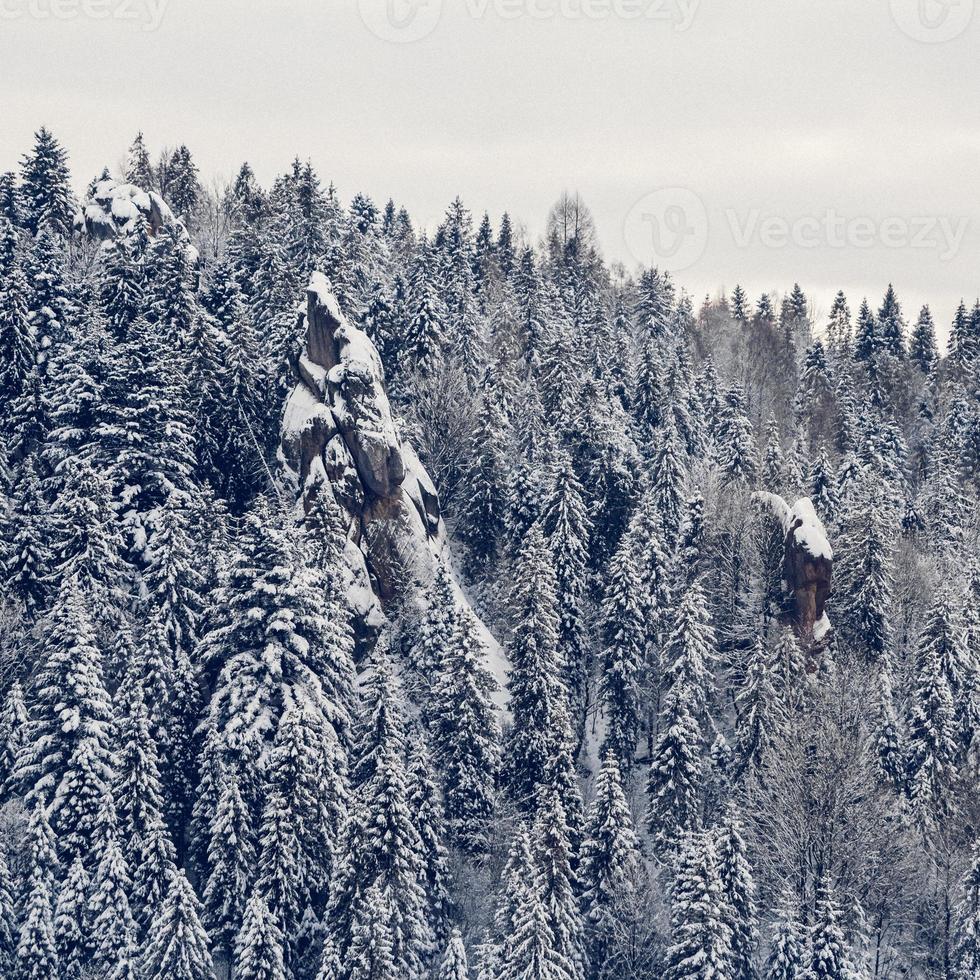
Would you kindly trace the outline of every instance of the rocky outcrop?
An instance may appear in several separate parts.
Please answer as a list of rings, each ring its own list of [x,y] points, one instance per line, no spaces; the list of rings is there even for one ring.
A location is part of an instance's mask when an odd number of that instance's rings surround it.
[[[97,241],[107,241],[132,235],[141,221],[151,237],[158,235],[163,228],[169,226],[177,228],[193,265],[199,256],[185,228],[166,203],[157,193],[140,189],[134,185],[109,178],[97,181],[89,197],[75,216],[74,225],[76,233],[85,235]]]
[[[385,390],[383,367],[376,349],[366,334],[347,321],[323,274],[315,273],[309,285],[304,320],[306,342],[294,364],[297,380],[284,411],[281,447],[282,462],[304,501],[319,484],[328,487],[347,519],[349,545],[346,553],[351,567],[350,593],[356,613],[360,653],[368,649],[384,623],[384,607],[401,595],[415,596],[430,583],[440,558],[449,562],[437,491],[410,444],[400,436]]]
[[[824,528],[809,498],[802,498],[792,507],[780,496],[769,493],[755,493],[753,498],[768,509],[781,524],[785,537],[783,576],[786,586],[793,596],[793,626],[800,640],[807,646],[823,641],[830,629],[830,621],[826,609],[826,603],[831,590],[833,570],[833,552]]]

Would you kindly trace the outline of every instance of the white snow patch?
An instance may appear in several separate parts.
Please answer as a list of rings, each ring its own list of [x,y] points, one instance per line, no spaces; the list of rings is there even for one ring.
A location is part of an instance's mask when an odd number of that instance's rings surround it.
[[[299,383],[294,388],[287,402],[283,419],[283,433],[287,438],[296,439],[311,425],[314,419],[319,418],[332,425],[333,419],[329,408],[315,396],[305,384]]]
[[[791,508],[781,496],[766,492],[757,492],[752,495],[752,499],[766,506],[781,524],[786,535],[792,533],[796,542],[808,553],[814,557],[832,560],[833,552],[823,525],[808,497],[802,498]]]

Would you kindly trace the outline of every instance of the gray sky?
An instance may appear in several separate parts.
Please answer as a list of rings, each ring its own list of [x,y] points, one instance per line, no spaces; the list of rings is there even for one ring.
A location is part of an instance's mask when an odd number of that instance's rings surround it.
[[[866,292],[877,302],[891,279],[911,319],[928,300],[944,330],[960,298],[980,293],[980,99],[980,18],[968,0],[494,0],[23,0],[0,0],[0,170],[14,167],[42,122],[68,147],[77,184],[119,162],[138,128],[153,148],[186,141],[204,175],[230,177],[247,158],[265,184],[295,156],[308,157],[346,199],[359,190],[406,205],[419,222],[433,226],[456,193],[475,213],[508,211],[537,239],[550,204],[563,189],[578,190],[594,212],[604,256],[634,266],[641,260],[666,265],[695,297],[741,282],[752,295],[801,283],[824,315],[837,288],[845,289],[854,311]]]

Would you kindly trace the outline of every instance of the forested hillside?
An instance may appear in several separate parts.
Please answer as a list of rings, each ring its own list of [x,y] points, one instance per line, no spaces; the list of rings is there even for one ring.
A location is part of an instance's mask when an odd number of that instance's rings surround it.
[[[0,974],[13,980],[207,980],[856,980],[860,978],[980,979],[980,302],[964,301],[950,326],[900,304],[900,285],[881,284],[882,298],[842,295],[819,316],[801,286],[692,299],[667,272],[604,263],[586,204],[566,193],[551,210],[544,240],[529,240],[517,220],[454,199],[438,227],[423,230],[399,204],[336,188],[299,159],[265,189],[246,164],[228,187],[199,174],[187,146],[151,154],[141,138],[103,175],[70,174],[66,149],[44,128],[0,182]]]

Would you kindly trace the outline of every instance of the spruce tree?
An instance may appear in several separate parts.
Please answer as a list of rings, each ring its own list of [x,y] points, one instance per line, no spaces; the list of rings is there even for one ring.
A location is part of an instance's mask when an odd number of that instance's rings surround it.
[[[963,878],[962,887],[962,899],[957,910],[957,920],[955,950],[956,978],[959,980],[980,975],[980,847],[974,845],[969,867]]]
[[[548,921],[548,915],[540,890],[540,882],[533,880],[522,884],[515,895],[512,929],[502,950],[497,974],[491,974],[502,980],[572,980],[576,975],[569,971],[569,965],[556,948],[555,938]]]
[[[409,780],[404,757],[405,742],[404,725],[387,660],[379,657],[365,695],[352,772],[352,797],[349,816],[331,886],[331,904],[327,914],[332,941],[342,962],[358,962],[365,954],[364,947],[379,928],[389,941],[396,974],[407,977],[419,973],[432,952],[433,932],[429,916],[422,840],[409,807]]]
[[[540,527],[535,523],[527,534],[518,561],[518,570],[512,600],[515,626],[510,646],[511,670],[508,685],[513,723],[504,746],[504,769],[511,798],[529,813],[534,809],[534,798],[538,785],[545,782],[548,764],[558,753],[557,736],[554,725],[556,713],[565,709],[568,695],[560,678],[557,647],[558,631],[554,569]]]
[[[939,354],[933,318],[929,308],[926,304],[921,310],[918,319],[911,335],[909,352],[912,363],[924,374],[929,375],[939,362]]]
[[[287,980],[283,954],[284,940],[275,915],[271,912],[260,891],[255,891],[247,903],[243,922],[237,940],[235,958],[235,975],[256,980]]]
[[[244,919],[250,893],[254,893],[255,865],[255,833],[249,812],[240,790],[238,774],[234,768],[222,766],[219,770],[216,807],[211,821],[207,855],[210,870],[203,894],[204,912],[203,921],[216,947],[223,950],[226,956],[231,954]],[[268,913],[268,906],[263,902],[263,910]]]
[[[853,968],[843,932],[839,924],[840,912],[828,882],[823,879],[817,882],[815,918],[811,934],[811,948],[808,980],[857,980],[858,975]]]
[[[756,450],[752,427],[744,406],[744,394],[740,386],[736,382],[729,389],[725,397],[725,408],[722,415],[718,440],[719,450],[719,462],[723,477],[723,481],[727,484],[742,483],[751,485],[756,479]]]
[[[632,540],[626,535],[610,567],[603,608],[603,635],[605,646],[602,657],[602,675],[600,692],[606,723],[604,750],[615,753],[625,778],[630,781],[640,722],[640,684],[644,658],[644,641],[646,633],[639,589],[641,578],[634,557]]]
[[[700,788],[703,772],[704,737],[702,723],[708,696],[708,664],[712,657],[713,636],[700,586],[695,583],[683,597],[664,655],[664,678],[669,686],[664,697],[661,728],[655,744],[647,781],[648,804],[647,825],[661,850],[673,846],[683,831],[695,829],[699,822]]]
[[[107,974],[130,947],[134,926],[128,895],[131,882],[114,828],[106,828],[97,869],[93,877],[90,911],[92,924],[93,962]],[[111,808],[111,802],[106,805]]]
[[[651,498],[660,518],[665,546],[671,552],[677,541],[683,520],[685,476],[681,461],[681,447],[673,419],[668,419],[659,434],[652,463],[652,476]]]
[[[200,922],[200,904],[183,871],[177,869],[172,875],[166,901],[150,926],[142,956],[140,976],[142,980],[215,980],[214,966],[209,949],[209,939]]]
[[[31,713],[27,737],[15,777],[31,799],[45,806],[58,835],[59,849],[69,862],[78,854],[89,857],[98,810],[112,783],[112,758],[110,742],[111,705],[103,684],[102,654],[96,644],[87,604],[76,580],[68,580],[45,624],[44,663]]]
[[[37,362],[38,353],[27,302],[29,291],[27,280],[19,262],[16,260],[0,281],[0,431],[7,433],[10,426],[13,407],[24,392]]]
[[[532,851],[535,863],[536,877],[533,889],[544,907],[547,922],[552,938],[552,952],[562,975],[577,980],[584,980],[587,966],[584,939],[584,925],[576,894],[578,883],[572,869],[574,855],[564,807],[557,791],[550,786],[542,786],[539,792],[538,811],[532,834]]]
[[[293,937],[312,890],[329,877],[331,862],[329,841],[338,833],[337,811],[343,807],[343,799],[338,801],[335,768],[339,759],[335,743],[330,745],[314,713],[300,704],[287,709],[280,720],[268,763],[261,823],[259,834],[261,846],[258,870],[258,888],[263,894],[287,941]]]
[[[670,941],[666,954],[664,980],[707,980],[714,977],[726,979],[733,976],[731,936],[716,846],[712,833],[705,831],[686,833],[681,840],[670,890]]]
[[[6,976],[15,976],[17,937],[16,925],[17,919],[15,904],[14,884],[11,874],[8,858],[8,848],[5,843],[0,846],[0,971]],[[63,887],[62,895],[68,890]]]
[[[19,680],[14,678],[6,695],[0,713],[0,793],[11,793],[15,790],[16,774],[29,732],[29,719],[22,686]]]
[[[579,873],[582,885],[582,907],[584,912],[589,959],[597,967],[607,961],[619,925],[629,926],[637,914],[636,904],[641,898],[642,880],[639,844],[622,782],[619,763],[614,753],[607,752],[596,780],[594,797],[588,811]]]
[[[474,617],[468,613],[463,615],[451,646],[442,658],[433,693],[435,723],[432,728],[431,742],[438,771],[441,775],[447,834],[450,840],[466,852],[481,853],[490,847],[490,822],[495,809],[496,779],[500,759],[499,724],[491,697],[496,683],[484,664],[485,654]]]
[[[423,736],[419,731],[413,740],[408,759],[409,807],[414,817],[420,838],[423,880],[428,904],[428,917],[435,939],[440,946],[445,939],[450,902],[449,891],[450,880],[447,854],[443,842],[443,804],[435,785]]]
[[[126,180],[142,190],[147,191],[151,190],[155,183],[149,153],[146,147],[142,131],[140,131],[129,148],[126,167]]]
[[[586,507],[583,488],[577,477],[570,456],[560,451],[554,459],[550,492],[544,504],[541,517],[542,527],[554,565],[556,577],[556,598],[559,612],[558,655],[566,676],[576,716],[584,709],[586,696],[586,648],[583,607],[587,594],[587,567],[592,526]]]
[[[59,975],[59,964],[55,943],[53,918],[54,910],[54,871],[57,865],[54,847],[54,837],[44,813],[43,805],[36,803],[31,813],[28,831],[31,854],[25,898],[25,904],[16,955],[18,980],[51,980]]]
[[[371,885],[363,895],[356,898],[356,907],[353,918],[352,937],[348,954],[344,965],[335,976],[350,980],[393,980],[402,975],[394,950],[392,927],[393,912],[390,901],[376,885]],[[333,950],[325,950],[324,963],[318,980],[334,980],[327,957]]]
[[[798,903],[790,890],[786,889],[781,896],[775,924],[773,929],[769,955],[766,962],[765,980],[804,980],[806,965],[805,958],[806,950],[798,919]]]
[[[264,753],[274,739],[284,707],[292,703],[303,704],[320,739],[343,741],[349,732],[352,678],[349,625],[329,618],[335,607],[323,601],[323,577],[306,563],[293,532],[267,502],[261,500],[244,518],[241,536],[218,589],[213,593],[209,617],[210,628],[201,643],[199,654],[208,681],[214,684],[208,715],[209,722],[219,730],[223,747],[239,758]]]
[[[906,766],[912,798],[920,804],[928,815],[935,807],[941,813],[950,802],[947,792],[955,771],[955,762],[958,750],[955,707],[947,673],[943,668],[942,658],[947,638],[948,621],[945,614],[949,611],[940,599],[923,627],[916,654],[915,675],[907,725],[909,758]]]
[[[758,943],[755,887],[740,824],[733,807],[729,802],[718,835],[719,870],[724,898],[727,903],[728,921],[731,932],[731,975],[734,980],[755,980],[757,974],[754,963]]]
[[[461,934],[459,928],[454,928],[449,939],[438,974],[437,980],[469,980],[470,976],[466,953]]]
[[[72,233],[75,206],[71,187],[66,153],[57,139],[43,126],[35,135],[35,142],[32,151],[23,158],[21,169],[21,184],[18,197],[23,208],[25,225],[31,233],[36,235],[41,228],[47,225],[56,232],[66,236]]]

